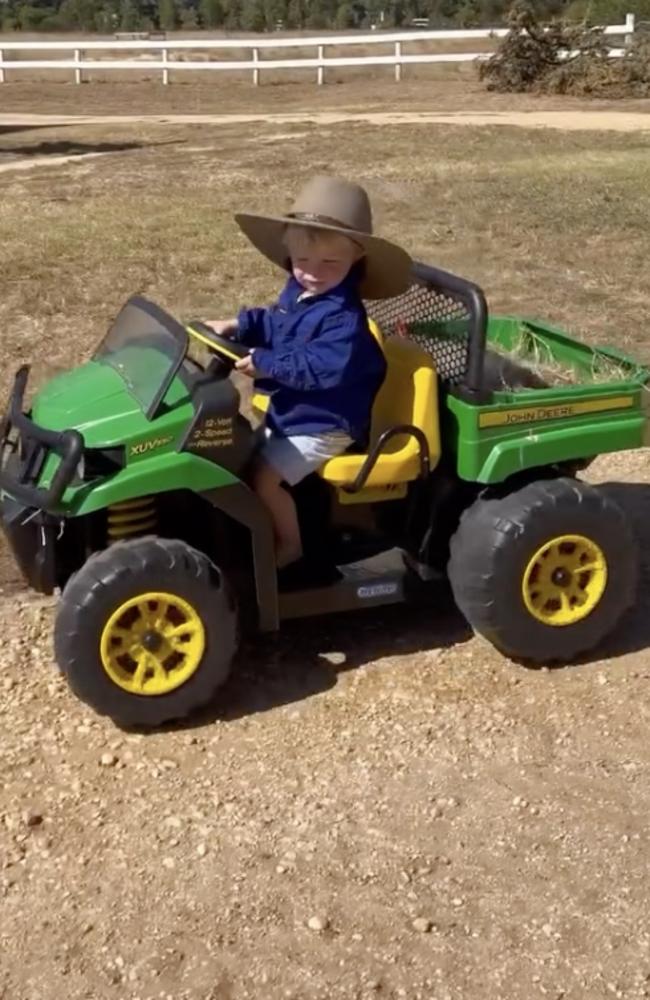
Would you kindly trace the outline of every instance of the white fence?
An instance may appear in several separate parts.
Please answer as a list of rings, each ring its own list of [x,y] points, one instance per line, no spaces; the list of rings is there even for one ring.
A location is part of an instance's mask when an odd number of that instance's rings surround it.
[[[0,83],[5,82],[7,70],[12,74],[30,70],[73,70],[76,84],[82,83],[83,71],[140,70],[161,70],[163,84],[170,84],[170,71],[233,71],[252,70],[253,84],[259,84],[261,71],[304,69],[317,69],[317,84],[323,85],[325,68],[377,66],[394,66],[395,81],[401,80],[403,65],[469,62],[489,58],[490,52],[407,53],[402,49],[405,44],[473,39],[493,39],[506,36],[508,29],[482,29],[397,32],[302,38],[211,39],[155,40],[151,39],[84,41],[0,41]],[[251,58],[243,60],[173,59],[174,54],[189,50],[194,53],[217,50],[250,50]],[[339,56],[325,56],[325,48],[381,45],[393,47],[392,53],[387,55]],[[316,48],[317,57],[272,59],[260,57],[267,50],[307,48]],[[624,24],[606,26],[604,30],[607,36],[624,36],[626,46],[632,42],[635,30],[635,16],[629,13]],[[19,52],[73,52],[73,57],[26,59],[6,58],[10,54]],[[103,51],[112,53],[140,51],[155,55],[136,58],[89,58],[86,54]],[[626,50],[612,47],[609,55],[619,58]]]

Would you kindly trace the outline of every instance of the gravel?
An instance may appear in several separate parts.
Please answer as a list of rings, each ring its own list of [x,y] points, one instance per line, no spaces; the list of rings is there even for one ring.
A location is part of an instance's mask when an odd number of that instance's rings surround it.
[[[650,511],[646,491],[634,482],[650,479],[646,452],[602,463],[592,471],[623,482],[619,494],[638,524],[645,561],[640,604],[606,646],[582,665],[550,671],[529,671],[500,657],[482,640],[470,636],[442,598],[432,609],[384,609],[379,613],[294,624],[277,640],[248,645],[220,704],[194,721],[146,735],[121,731],[77,701],[51,663],[52,602],[13,592],[0,599],[2,776],[0,794],[0,998],[6,1000],[287,1000],[360,1000],[372,996],[413,1000],[560,1000],[641,1000],[650,996],[650,933],[647,929],[649,780]],[[345,653],[345,669],[322,654]]]

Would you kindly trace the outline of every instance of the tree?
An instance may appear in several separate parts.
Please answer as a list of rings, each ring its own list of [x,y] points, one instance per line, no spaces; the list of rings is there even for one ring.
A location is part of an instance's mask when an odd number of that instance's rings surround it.
[[[17,8],[16,13],[16,18],[19,28],[24,31],[37,30],[49,13],[47,9],[35,6],[31,5],[22,5]]]
[[[180,19],[178,10],[176,4],[176,0],[159,0],[158,11],[158,16],[160,27],[166,31],[173,31],[178,27]]]
[[[159,24],[168,31],[179,26],[213,29],[223,25],[234,30],[244,27],[252,31],[273,30],[278,22],[292,29],[310,28],[317,31],[328,28],[346,29],[371,24],[384,26],[407,25],[413,17],[427,17],[432,27],[445,26],[495,25],[504,21],[512,0],[0,0],[0,23],[8,30],[68,29],[108,33],[116,30],[135,31]],[[542,22],[555,18],[599,24],[622,22],[628,10],[635,13],[640,20],[650,20],[650,0],[531,0],[535,15]]]
[[[143,25],[143,19],[136,0],[122,0],[119,13],[119,22],[121,30],[126,31],[137,31],[142,29]]]
[[[264,0],[263,4],[265,24],[266,30],[270,31],[275,30],[276,26],[280,21],[285,27],[287,23],[287,4],[286,0]]]
[[[207,28],[217,28],[223,25],[225,18],[225,13],[222,5],[221,0],[201,0],[199,8],[199,13],[201,26]]]
[[[12,10],[17,11],[22,8],[29,7],[33,9],[37,9],[42,11],[44,16],[49,16],[56,12],[58,4],[55,0],[31,0],[31,3],[26,3],[20,2],[8,5],[10,11]]]
[[[226,27],[231,30],[237,30],[241,27],[242,7],[240,0],[228,0],[225,21]]]
[[[325,8],[323,0],[312,0],[309,4],[305,25],[308,29],[317,30],[327,28],[328,24],[327,12]]]
[[[639,19],[650,19],[650,0],[589,0],[585,9],[586,20],[591,24],[623,23],[628,12],[636,14]]]
[[[426,4],[428,14],[431,24],[442,25],[454,25],[459,9],[462,5],[462,0],[429,0]],[[496,0],[500,7],[504,6],[503,0]],[[487,0],[480,0],[482,8]]]
[[[336,14],[335,23],[336,29],[345,30],[355,26],[355,19],[351,4],[345,0],[339,6]]]
[[[118,27],[120,23],[120,6],[118,0],[105,0],[95,11],[94,19],[95,21],[95,30],[100,33],[107,34],[114,32]]]
[[[481,23],[481,5],[480,0],[465,0],[459,8],[456,15],[456,23],[462,28],[473,28]]]
[[[88,32],[97,30],[97,6],[93,0],[63,0],[58,12],[57,19],[61,28],[79,29]]]
[[[153,25],[159,23],[159,0],[136,0],[136,5],[140,13],[143,23],[147,22]]]
[[[287,11],[287,16],[286,21],[287,27],[294,29],[302,29],[305,25],[305,12],[303,0],[289,0]]]
[[[193,7],[187,6],[189,7],[183,7],[180,12],[180,25],[183,30],[196,30],[199,26],[198,10]]]
[[[240,19],[240,26],[244,31],[260,33],[264,31],[265,25],[265,19],[264,4],[263,0],[244,0],[242,7]]]

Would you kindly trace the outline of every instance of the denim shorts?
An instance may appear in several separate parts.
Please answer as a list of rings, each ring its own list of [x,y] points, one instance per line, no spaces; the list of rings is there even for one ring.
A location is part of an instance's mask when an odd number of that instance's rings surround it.
[[[275,434],[269,429],[264,428],[264,440],[258,453],[281,477],[283,481],[292,486],[296,484],[323,465],[326,461],[346,451],[352,443],[352,439],[343,431],[333,431],[320,434],[282,436]]]

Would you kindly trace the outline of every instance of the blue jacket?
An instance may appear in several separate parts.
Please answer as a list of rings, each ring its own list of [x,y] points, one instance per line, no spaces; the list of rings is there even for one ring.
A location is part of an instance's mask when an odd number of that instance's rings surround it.
[[[352,272],[340,285],[323,294],[297,301],[303,289],[293,277],[289,279],[276,304],[269,308],[242,309],[238,317],[238,332],[234,338],[254,350],[254,365],[262,377],[257,386],[272,393],[266,423],[273,430],[285,436],[296,434],[314,434],[343,429],[356,442],[364,442],[368,436],[373,400],[385,376],[386,364],[381,348],[369,331],[366,311],[359,294],[357,277]]]

